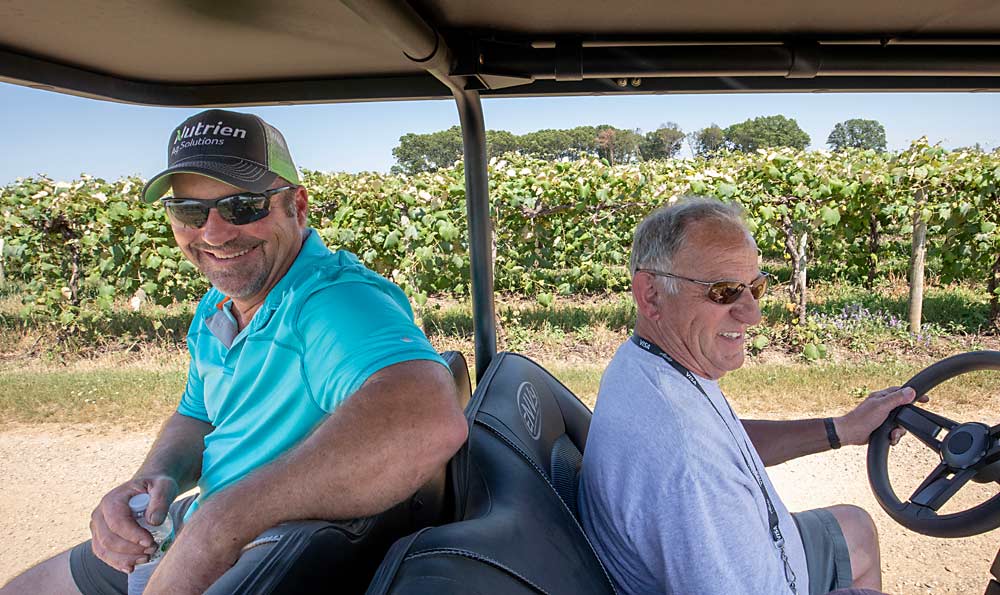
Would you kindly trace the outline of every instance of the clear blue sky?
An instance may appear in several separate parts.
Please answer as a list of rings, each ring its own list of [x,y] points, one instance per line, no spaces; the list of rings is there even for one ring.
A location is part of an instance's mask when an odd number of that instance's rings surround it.
[[[836,122],[856,117],[874,119],[884,124],[890,149],[901,149],[923,134],[949,148],[979,143],[989,150],[1000,146],[1000,94],[990,93],[884,94],[799,94],[632,96],[499,99],[483,100],[487,127],[523,133],[544,128],[560,128],[607,123],[618,127],[651,130],[666,122],[677,122],[686,133],[715,123],[723,127],[757,116],[779,114],[794,118],[812,139],[812,148],[823,148],[828,134]],[[44,173],[58,180],[71,180],[83,172],[110,179],[134,173],[149,178],[165,166],[167,138],[174,126],[199,109],[134,106],[79,98],[0,83],[0,126],[7,141],[0,164],[0,186],[22,177]],[[391,151],[403,133],[437,131],[459,123],[455,106],[451,101],[420,101],[267,107],[244,109],[260,115],[283,131],[299,167],[327,171],[387,170],[393,163]]]

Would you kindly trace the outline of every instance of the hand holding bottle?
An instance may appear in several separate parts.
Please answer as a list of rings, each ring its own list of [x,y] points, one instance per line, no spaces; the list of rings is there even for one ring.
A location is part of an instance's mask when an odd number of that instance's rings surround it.
[[[173,522],[169,515],[164,516],[162,523],[154,525],[147,520],[147,508],[150,504],[150,495],[146,493],[140,493],[131,497],[128,504],[136,523],[148,532],[153,539],[156,550],[149,557],[148,562],[136,564],[128,577],[127,586],[127,595],[141,595],[153,573],[157,564],[174,541],[175,535]]]
[[[92,548],[96,556],[117,570],[127,573],[131,572],[136,564],[146,563],[156,550],[153,536],[136,522],[128,503],[133,496],[142,493],[148,493],[150,500],[145,513],[146,520],[151,525],[159,524],[166,518],[169,505],[178,494],[177,483],[171,478],[163,476],[146,478],[135,478],[116,487],[106,494],[91,516]]]

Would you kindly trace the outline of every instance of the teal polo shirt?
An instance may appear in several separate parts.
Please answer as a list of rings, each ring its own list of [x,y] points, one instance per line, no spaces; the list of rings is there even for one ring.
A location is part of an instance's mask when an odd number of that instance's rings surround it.
[[[331,252],[312,229],[289,271],[272,289],[248,325],[239,333],[229,300],[213,287],[199,303],[186,339],[191,359],[186,387],[177,412],[210,423],[215,429],[205,437],[199,501],[222,489],[295,446],[378,370],[399,362],[428,359],[446,365],[414,322],[411,306],[400,288],[362,265],[354,255],[345,251]],[[187,518],[197,508],[197,501],[186,514]]]

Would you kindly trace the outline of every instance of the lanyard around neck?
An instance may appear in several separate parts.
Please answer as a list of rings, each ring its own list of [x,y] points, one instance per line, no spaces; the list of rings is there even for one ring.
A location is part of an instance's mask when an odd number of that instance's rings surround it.
[[[755,462],[747,458],[747,453],[751,452],[751,448],[744,437],[743,444],[746,448],[740,447],[740,441],[715,404],[701,385],[697,377],[687,368],[664,351],[656,344],[637,335],[633,335],[631,339],[638,347],[662,359],[668,363],[700,392],[713,408],[733,438],[748,469],[757,484],[765,502],[768,515],[769,531],[772,539],[779,551],[785,570],[786,579],[793,594],[797,593],[794,573],[791,568],[785,550],[785,541],[780,529],[778,515]],[[736,416],[727,402],[732,418],[736,421]]]

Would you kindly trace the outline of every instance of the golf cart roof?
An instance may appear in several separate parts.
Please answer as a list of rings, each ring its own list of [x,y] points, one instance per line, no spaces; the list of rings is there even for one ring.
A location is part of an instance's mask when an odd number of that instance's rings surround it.
[[[0,5],[0,81],[125,102],[182,106],[278,104],[452,97],[452,90],[442,76],[484,96],[696,92],[924,90],[1000,90],[1000,3],[945,0],[847,0],[806,2],[787,0],[752,3],[718,0],[691,2],[576,0],[572,2],[425,0],[408,3],[390,0],[292,1],[104,0],[10,0]]]

